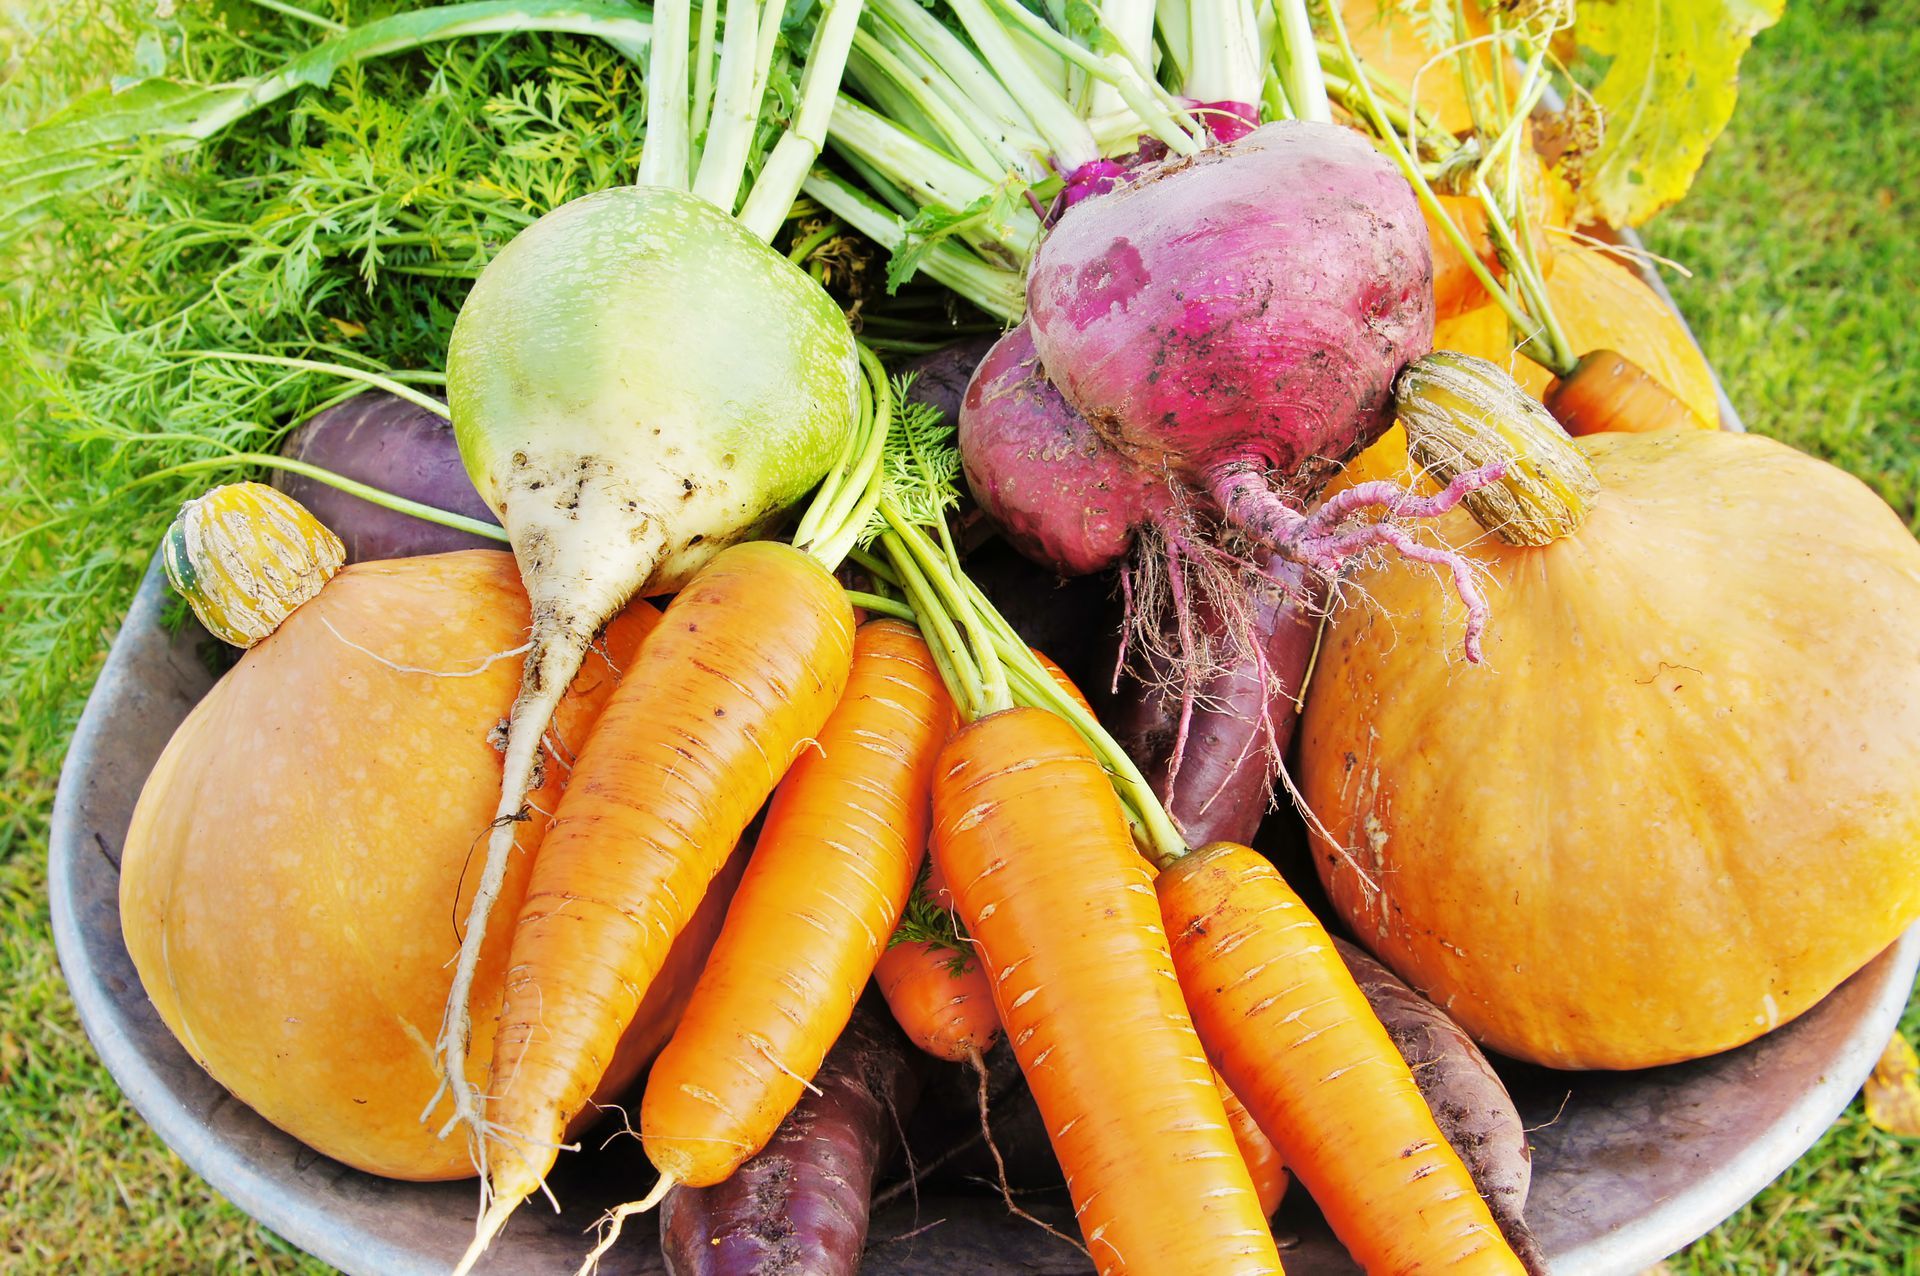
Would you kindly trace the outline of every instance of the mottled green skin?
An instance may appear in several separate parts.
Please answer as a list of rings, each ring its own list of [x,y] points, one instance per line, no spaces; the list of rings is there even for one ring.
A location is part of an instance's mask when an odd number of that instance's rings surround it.
[[[810,278],[716,207],[688,193],[657,187],[626,187],[564,204],[518,235],[485,269],[462,309],[448,349],[448,392],[456,438],[472,480],[505,525],[534,594],[536,576],[590,574],[591,593],[611,593],[614,559],[627,560],[645,572],[616,599],[673,585],[717,551],[796,502],[823,477],[849,437],[856,400],[857,366],[853,337],[838,307]]]

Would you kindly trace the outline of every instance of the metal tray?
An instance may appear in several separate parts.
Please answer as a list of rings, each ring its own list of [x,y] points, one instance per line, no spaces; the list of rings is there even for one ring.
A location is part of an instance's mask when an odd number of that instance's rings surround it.
[[[54,939],[84,1026],[116,1081],[161,1137],[216,1188],[279,1234],[354,1276],[426,1276],[447,1271],[469,1235],[477,1194],[472,1184],[409,1184],[376,1179],[321,1157],[262,1121],[198,1068],[158,1020],[132,969],[117,921],[118,860],[139,788],[174,728],[212,684],[204,633],[191,625],[171,636],[160,623],[166,587],[150,571],[110,652],[72,744],[53,811],[50,878]],[[1684,1065],[1620,1074],[1557,1073],[1515,1065],[1503,1070],[1534,1135],[1534,1186],[1527,1214],[1563,1276],[1627,1276],[1702,1235],[1793,1162],[1841,1112],[1871,1068],[1907,1000],[1920,959],[1918,927],[1803,1017],[1741,1050]],[[866,1271],[934,1276],[992,1272],[1083,1273],[1080,1255],[1010,1217],[990,1198],[925,1194],[875,1217]],[[554,1184],[565,1213],[527,1205],[479,1269],[493,1273],[571,1273],[584,1252],[583,1232],[607,1205],[637,1195],[653,1178],[634,1141],[576,1157]],[[1329,1276],[1354,1270],[1296,1192],[1277,1224],[1294,1276]],[[650,1228],[644,1227],[601,1268],[609,1276],[662,1271]],[[1066,1222],[1065,1211],[1041,1203],[1035,1210]]]

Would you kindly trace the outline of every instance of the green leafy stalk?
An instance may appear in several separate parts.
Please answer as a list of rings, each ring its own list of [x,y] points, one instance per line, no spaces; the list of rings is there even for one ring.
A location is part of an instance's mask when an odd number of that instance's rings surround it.
[[[481,35],[530,31],[572,32],[604,39],[629,57],[638,57],[650,41],[652,25],[630,7],[587,0],[474,0],[377,19],[320,43],[272,71],[227,84],[200,84],[159,77],[149,78],[117,91],[106,87],[83,96],[51,118],[19,134],[0,135],[0,237],[16,232],[24,219],[64,194],[99,188],[114,180],[122,162],[156,142],[196,147],[247,116],[303,88],[325,88],[343,68],[440,42]]]
[[[880,549],[885,563],[858,556],[881,579],[901,587],[963,717],[970,720],[1019,704],[1060,714],[1085,738],[1114,783],[1143,853],[1165,865],[1188,849],[1143,774],[1094,716],[1060,685],[965,572],[946,524],[946,513],[958,503],[959,456],[951,440],[952,430],[934,410],[905,412],[884,460],[885,489],[865,539]]]

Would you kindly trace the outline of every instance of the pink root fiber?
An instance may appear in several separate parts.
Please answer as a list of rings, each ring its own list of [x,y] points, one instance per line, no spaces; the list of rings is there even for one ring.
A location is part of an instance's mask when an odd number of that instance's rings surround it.
[[[1226,521],[1259,545],[1335,580],[1352,562],[1378,547],[1390,547],[1407,559],[1445,569],[1467,612],[1463,652],[1472,664],[1482,660],[1482,639],[1491,611],[1474,575],[1471,562],[1454,549],[1420,543],[1398,520],[1435,518],[1449,511],[1468,494],[1503,477],[1506,462],[1497,462],[1459,475],[1443,490],[1429,497],[1389,481],[1367,481],[1336,494],[1309,516],[1291,508],[1271,489],[1257,469],[1243,465],[1221,467],[1209,485]],[[1379,509],[1378,517],[1367,518],[1363,511]]]

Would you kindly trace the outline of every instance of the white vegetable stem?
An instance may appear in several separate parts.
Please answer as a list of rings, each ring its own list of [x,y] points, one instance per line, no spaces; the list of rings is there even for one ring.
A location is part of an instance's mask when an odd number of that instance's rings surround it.
[[[716,92],[700,162],[693,184],[692,191],[728,212],[733,212],[758,117],[760,103],[751,95],[758,76],[752,60],[758,44],[759,6],[756,0],[728,0]]]
[[[1263,74],[1260,61],[1257,19],[1247,0],[1215,0],[1189,7],[1191,55],[1183,88],[1186,96],[1198,102],[1257,103]]]
[[[1332,114],[1311,25],[1304,0],[1276,0],[1277,40],[1275,51],[1281,83],[1296,119],[1332,123]]]
[[[636,184],[686,190],[689,182],[690,152],[688,105],[688,39],[690,23],[689,0],[658,0],[654,9],[654,29],[647,75],[647,130]]]
[[[796,195],[825,142],[839,86],[862,10],[861,0],[828,0],[827,12],[819,22],[802,76],[799,106],[791,125],[776,145],[739,214],[739,220],[758,237],[770,241],[787,216]]]
[[[1154,0],[1105,0],[1099,7],[1105,32],[1121,49],[1100,55],[1116,75],[1131,75],[1136,67],[1151,67],[1155,7]],[[1076,100],[1084,117],[1091,118],[1119,110],[1125,103],[1112,83],[1084,73],[1080,80],[1084,86]]]

